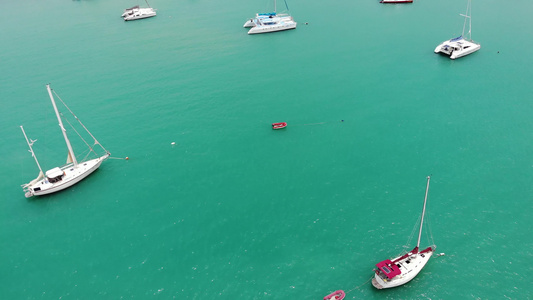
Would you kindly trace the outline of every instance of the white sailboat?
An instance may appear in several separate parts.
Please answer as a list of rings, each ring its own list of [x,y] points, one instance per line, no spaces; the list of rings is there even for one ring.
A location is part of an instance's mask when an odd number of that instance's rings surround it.
[[[130,8],[126,9],[122,15],[125,21],[128,21],[140,19],[156,16],[156,12],[155,9],[151,8],[147,1],[148,0],[144,0],[148,6],[148,8],[140,8],[138,5]]]
[[[456,38],[451,39],[442,43],[435,48],[434,53],[442,53],[449,56],[452,60],[461,57],[462,57],[477,51],[481,48],[480,44],[473,41],[471,35],[471,0],[468,0],[467,7],[465,15],[461,14],[460,15],[465,17],[462,35]],[[465,36],[465,32],[467,20],[469,24],[469,29]]]
[[[248,34],[255,34],[273,32],[287,30],[296,28],[297,24],[289,13],[285,13],[277,14],[277,5],[276,0],[274,0],[274,13],[257,13],[255,17],[246,21],[243,27],[248,28],[252,27],[248,32]],[[288,12],[289,11],[288,6],[285,0],[284,0]]]
[[[394,4],[405,3],[413,3],[413,0],[383,0],[379,2],[382,3],[387,4],[389,3],[390,5],[390,3]]]
[[[425,213],[430,181],[429,175],[427,178],[427,184],[419,231],[417,246],[412,250],[405,254],[392,259],[388,259],[376,264],[375,275],[372,281],[373,286],[378,289],[382,289],[396,287],[404,284],[416,277],[416,276],[424,267],[433,254],[436,246],[431,246],[421,251],[419,249]]]
[[[78,162],[64,126],[54,98],[52,94],[52,90],[48,84],[47,89],[65,141],[67,146],[68,152],[67,162],[65,165],[51,169],[43,173],[42,169],[33,150],[32,146],[36,140],[28,139],[23,127],[24,126],[20,126],[23,133],[28,144],[30,152],[34,158],[37,165],[40,171],[39,176],[27,184],[22,185],[26,197],[37,196],[53,193],[67,188],[77,183],[92,173],[100,166],[102,162],[110,156],[110,153],[104,148],[65,104],[58,96],[59,99],[74,116],[88,133],[94,140],[94,146],[89,145],[82,139],[86,143],[90,150],[89,155],[92,151],[99,157],[89,160],[85,160],[89,156],[87,155],[83,161]],[[99,145],[106,153],[100,157],[93,148],[95,145]]]

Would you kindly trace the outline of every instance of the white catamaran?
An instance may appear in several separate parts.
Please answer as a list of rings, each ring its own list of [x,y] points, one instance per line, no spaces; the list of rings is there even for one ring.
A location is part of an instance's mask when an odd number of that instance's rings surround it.
[[[157,13],[156,13],[155,9],[151,8],[147,1],[148,0],[145,0],[146,4],[147,4],[148,8],[140,8],[139,5],[126,9],[125,9],[123,14],[122,15],[125,21],[137,20],[140,19],[152,17],[156,16]]]
[[[375,275],[371,282],[375,288],[380,289],[396,287],[404,284],[416,277],[416,276],[424,267],[433,254],[433,253],[437,246],[431,246],[421,251],[419,249],[425,213],[430,181],[430,177],[428,176],[423,208],[420,222],[420,226],[417,246],[412,250],[403,255],[392,259],[388,259],[376,264],[377,269],[374,270]]]
[[[270,13],[257,13],[255,17],[248,20],[243,26],[245,28],[251,28],[248,32],[248,34],[255,34],[273,32],[287,30],[296,28],[297,24],[289,13],[283,13],[279,14],[277,13],[276,0],[274,0],[274,12]],[[285,2],[287,12],[289,11],[287,3]]]
[[[27,142],[29,147],[29,151],[33,156],[40,171],[39,176],[29,183],[22,185],[26,197],[43,195],[53,193],[67,188],[77,183],[95,171],[110,154],[96,139],[66,105],[56,94],[58,98],[74,117],[94,140],[94,143],[92,147],[82,138],[89,148],[89,153],[82,161],[78,161],[76,157],[66,131],[63,124],[60,112],[59,112],[49,84],[47,89],[56,115],[59,123],[59,126],[64,137],[68,151],[67,163],[65,165],[48,170],[44,174],[35,154],[32,147],[35,141],[28,138],[24,130],[23,126],[20,126]],[[94,145],[99,145],[106,153],[100,157],[93,149]],[[90,160],[86,160],[91,151],[99,157]]]
[[[468,0],[467,7],[465,15],[461,14],[460,15],[465,17],[462,35],[458,37],[444,42],[437,46],[434,51],[436,53],[443,53],[446,55],[450,56],[451,59],[462,57],[477,51],[481,48],[480,44],[473,41],[471,34],[471,0]],[[469,29],[465,36],[465,33],[467,19],[469,23]]]

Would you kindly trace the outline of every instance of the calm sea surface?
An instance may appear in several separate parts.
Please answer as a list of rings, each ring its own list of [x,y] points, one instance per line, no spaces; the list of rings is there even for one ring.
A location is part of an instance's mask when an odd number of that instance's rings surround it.
[[[453,61],[432,51],[440,42],[461,35],[466,0],[418,0],[410,5],[381,5],[378,0],[288,1],[299,28],[287,32],[250,36],[241,25],[255,13],[273,10],[271,1],[154,0],[149,3],[158,10],[158,17],[126,23],[119,17],[124,8],[143,3],[129,0],[105,1],[23,0],[2,2],[4,14],[0,20],[0,101],[0,156],[0,299],[320,299],[338,288],[348,292],[347,299],[532,299],[533,209],[533,107],[532,96],[533,1],[473,0],[473,38],[483,46],[478,53]],[[26,199],[20,186],[39,174],[19,127],[23,124],[45,171],[63,163],[67,153],[45,86],[48,82],[115,158],[105,161],[97,172],[70,189],[48,196]],[[427,175],[432,175],[429,202],[429,223],[438,253],[412,282],[397,289],[377,291],[367,282],[376,263],[401,252],[421,212]],[[290,125],[282,131],[271,131],[270,123],[286,121]],[[421,247],[431,245],[424,233]],[[416,235],[408,247],[416,245]]]

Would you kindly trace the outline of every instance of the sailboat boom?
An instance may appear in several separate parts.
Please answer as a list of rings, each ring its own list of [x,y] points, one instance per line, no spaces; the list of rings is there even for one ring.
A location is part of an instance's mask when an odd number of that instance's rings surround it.
[[[32,140],[30,144],[30,142],[24,130],[23,126],[20,126],[21,129],[23,133],[28,145],[30,149],[31,150],[29,150],[32,155],[32,157],[34,157],[36,163],[41,173],[43,173],[42,169],[32,148],[33,143],[37,140]]]

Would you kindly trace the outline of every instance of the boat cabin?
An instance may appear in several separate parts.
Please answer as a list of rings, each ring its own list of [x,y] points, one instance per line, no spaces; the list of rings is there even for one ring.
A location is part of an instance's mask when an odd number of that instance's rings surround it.
[[[62,179],[65,174],[63,170],[62,170],[58,167],[56,167],[46,172],[46,176],[48,180],[50,183],[54,183],[62,180]]]
[[[400,274],[401,274],[401,271],[398,266],[389,259],[388,259],[376,264],[376,267],[378,267],[379,271],[376,270],[376,274],[381,275],[378,273],[381,273],[385,275],[388,279],[391,279]]]

